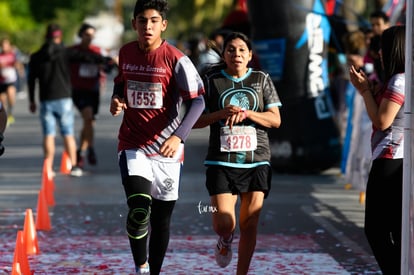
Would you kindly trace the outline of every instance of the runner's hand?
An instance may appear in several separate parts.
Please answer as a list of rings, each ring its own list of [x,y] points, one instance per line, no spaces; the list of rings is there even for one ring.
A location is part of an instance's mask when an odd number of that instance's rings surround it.
[[[118,115],[125,109],[127,109],[127,104],[126,106],[125,100],[116,95],[112,97],[110,107],[110,112],[113,116],[117,116]]]
[[[165,157],[168,157],[173,158],[176,153],[178,149],[181,142],[181,139],[178,137],[174,135],[172,135],[166,140],[165,141],[161,147],[160,150],[161,155]]]

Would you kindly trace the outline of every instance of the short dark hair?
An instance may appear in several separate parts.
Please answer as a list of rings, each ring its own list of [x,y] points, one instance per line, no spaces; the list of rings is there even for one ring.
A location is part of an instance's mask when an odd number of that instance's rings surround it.
[[[96,28],[92,25],[88,23],[84,22],[86,23],[83,23],[80,27],[78,31],[78,35],[80,38],[87,29],[92,29],[96,30]]]
[[[380,10],[376,11],[375,11],[370,14],[370,18],[372,19],[373,18],[382,18],[385,23],[388,23],[390,19],[389,18],[389,17],[384,11]]]
[[[168,10],[168,4],[166,0],[137,0],[135,6],[133,14],[133,18],[134,18],[139,14],[145,11],[145,10],[152,9],[157,10],[160,14],[162,18],[162,19],[166,19],[167,14]]]

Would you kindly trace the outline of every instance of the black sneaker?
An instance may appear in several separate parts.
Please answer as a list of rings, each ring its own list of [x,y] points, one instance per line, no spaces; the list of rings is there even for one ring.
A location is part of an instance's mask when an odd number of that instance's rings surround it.
[[[94,149],[95,148],[89,147],[88,150],[87,155],[88,161],[90,165],[95,165],[97,164],[97,160],[96,155]]]
[[[77,166],[81,168],[82,170],[84,167],[84,159],[82,155],[80,150],[78,150],[76,155],[77,157]]]

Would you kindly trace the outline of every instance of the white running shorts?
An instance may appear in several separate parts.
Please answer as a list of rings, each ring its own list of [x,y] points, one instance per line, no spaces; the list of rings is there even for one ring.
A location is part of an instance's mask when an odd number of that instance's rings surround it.
[[[128,175],[133,176],[140,176],[152,182],[151,196],[157,199],[165,201],[177,200],[178,196],[179,184],[182,162],[178,161],[172,162],[170,158],[159,158],[155,159],[149,158],[140,150],[125,150],[127,162]]]

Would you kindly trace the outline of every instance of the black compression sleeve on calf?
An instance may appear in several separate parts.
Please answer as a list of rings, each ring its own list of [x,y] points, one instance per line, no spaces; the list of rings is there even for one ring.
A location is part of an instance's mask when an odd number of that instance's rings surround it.
[[[151,235],[149,245],[149,261],[151,269],[151,273],[155,274],[159,274],[161,270],[162,264],[168,247],[170,236],[170,224],[171,218],[176,201],[164,201],[153,199],[152,203],[151,212]]]

